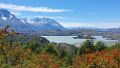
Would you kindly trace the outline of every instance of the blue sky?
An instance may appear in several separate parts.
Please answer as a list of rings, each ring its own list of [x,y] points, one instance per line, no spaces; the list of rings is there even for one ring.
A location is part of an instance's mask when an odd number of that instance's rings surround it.
[[[18,17],[21,18],[28,17],[26,18],[43,17],[49,17],[54,19],[61,23],[63,26],[68,27],[86,27],[84,26],[90,27],[107,28],[113,28],[120,27],[120,0],[0,0],[0,8],[4,8],[9,10]]]

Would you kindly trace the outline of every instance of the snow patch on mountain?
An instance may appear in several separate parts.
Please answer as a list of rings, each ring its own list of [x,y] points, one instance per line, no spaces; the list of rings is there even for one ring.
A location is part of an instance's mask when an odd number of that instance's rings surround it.
[[[8,19],[6,17],[2,17],[2,19],[6,21]]]

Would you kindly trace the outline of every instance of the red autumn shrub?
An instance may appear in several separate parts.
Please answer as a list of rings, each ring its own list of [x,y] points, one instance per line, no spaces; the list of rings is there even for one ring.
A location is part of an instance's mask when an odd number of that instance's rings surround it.
[[[120,51],[116,49],[117,50],[106,51],[102,51],[94,53],[86,54],[84,54],[76,58],[73,64],[74,68],[87,68],[85,67],[90,68],[92,67],[93,68],[93,67],[102,68],[110,68],[108,67],[113,68],[119,68],[120,66]]]

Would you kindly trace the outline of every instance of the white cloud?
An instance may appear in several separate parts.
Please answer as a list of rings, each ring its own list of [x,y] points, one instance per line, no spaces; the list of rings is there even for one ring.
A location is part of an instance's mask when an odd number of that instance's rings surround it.
[[[18,12],[11,11],[12,14],[19,16],[23,15],[22,14]]]
[[[72,10],[60,9],[54,9],[46,7],[37,7],[23,6],[14,5],[12,4],[0,3],[0,8],[11,9],[9,10],[20,11],[24,11],[37,12],[51,12],[49,13],[56,12],[67,12]]]
[[[90,24],[80,23],[74,23],[76,22],[72,23],[74,22],[68,22],[70,23],[67,22],[63,22],[65,23],[60,23],[65,27],[77,27],[90,26],[94,26]]]
[[[36,17],[43,18],[44,17],[54,19],[65,19],[65,17],[61,16],[34,16]]]
[[[90,27],[103,28],[116,28],[120,27],[120,23],[118,22],[114,23],[116,22],[112,22],[108,23],[109,22],[105,23],[106,22],[93,23],[87,22],[89,23],[83,22],[61,22],[61,26],[62,25],[65,27]]]

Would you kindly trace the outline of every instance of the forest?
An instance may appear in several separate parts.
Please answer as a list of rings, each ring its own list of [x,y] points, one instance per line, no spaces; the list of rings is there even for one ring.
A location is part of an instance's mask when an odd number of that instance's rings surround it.
[[[17,33],[12,30],[8,30],[9,26],[7,26],[2,29],[0,29],[0,68],[120,68],[120,43],[116,43],[115,45],[109,46],[107,45],[103,42],[99,41],[95,44],[92,44],[95,42],[91,39],[87,39],[83,44],[78,47],[76,47],[76,46],[64,43],[52,43],[50,42],[46,39],[42,37],[35,35],[30,35]]]

